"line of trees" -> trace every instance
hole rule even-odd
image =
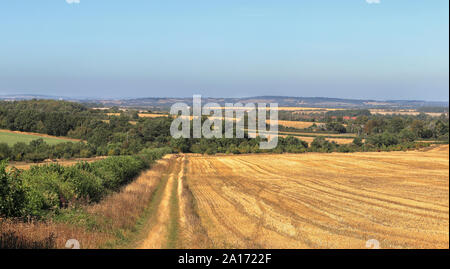
[[[5,143],[0,143],[0,160],[8,159],[12,161],[42,162],[47,159],[60,159],[83,158],[88,158],[96,155],[96,148],[89,144],[81,142],[77,143],[67,142],[51,145],[47,144],[43,139],[32,140],[29,144],[23,142],[19,142],[10,147]]]
[[[327,131],[337,133],[356,133],[361,136],[366,137],[377,134],[388,133],[404,138],[408,137],[410,141],[417,139],[433,139],[443,141],[448,143],[449,137],[449,119],[447,115],[443,114],[439,117],[432,117],[425,114],[421,114],[416,116],[408,115],[382,115],[360,116],[353,120],[345,120],[341,117],[331,118],[326,118],[326,124],[322,125],[316,125],[306,129],[310,131],[319,132]]]

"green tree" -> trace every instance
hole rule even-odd
[[[4,143],[0,143],[0,161],[6,159],[10,158],[12,154],[12,152],[8,144]]]

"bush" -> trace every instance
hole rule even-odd
[[[142,159],[130,156],[114,156],[91,164],[93,171],[95,175],[102,179],[103,185],[106,189],[117,190],[121,186],[138,175],[140,171],[146,167]]]
[[[92,173],[83,169],[87,163],[82,164],[66,168],[63,174],[64,179],[72,185],[75,189],[76,194],[78,199],[83,199],[88,202],[99,202],[105,194],[105,188],[102,184],[102,179],[96,176]]]
[[[70,201],[76,200],[76,195],[74,186],[69,182],[62,180],[61,174],[64,170],[64,167],[57,165],[49,165],[47,166],[36,166],[27,171],[23,171],[22,176],[25,185],[27,189],[27,201],[26,214],[33,216],[43,216],[49,211],[54,211],[60,208],[67,207]]]
[[[24,215],[25,211],[26,202],[25,191],[21,178],[19,176],[19,171],[15,169],[11,171],[6,171],[7,164],[5,161],[1,161],[0,164],[0,216],[9,217],[19,217]]]
[[[6,159],[10,158],[10,157],[12,153],[11,149],[9,148],[8,144],[4,143],[0,143],[0,161]]]
[[[24,158],[25,160],[35,162],[35,163],[45,161],[43,160],[47,159],[47,155],[43,152],[32,152],[24,155]]]
[[[373,145],[380,148],[395,145],[399,143],[399,141],[398,137],[394,134],[388,133],[389,132],[385,132],[381,134],[370,135],[367,139],[365,143]]]
[[[330,142],[323,137],[321,136],[319,136],[315,138],[311,144],[311,149],[312,151],[325,152],[331,152],[338,146],[334,143]]]
[[[410,130],[408,129],[404,129],[399,133],[399,137],[402,142],[411,142],[415,140],[416,138],[415,134]]]
[[[353,144],[357,146],[357,147],[361,147],[363,145],[363,141],[362,141],[361,137],[355,137],[352,143]]]

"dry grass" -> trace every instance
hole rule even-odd
[[[80,241],[81,247],[86,249],[98,247],[98,242],[105,242],[111,239],[111,235],[97,231],[87,231],[86,229],[79,227],[60,223],[37,221],[26,222],[9,220],[0,221],[0,249],[4,248],[13,249],[48,249],[57,248],[61,249],[65,248],[66,240],[73,239]]]
[[[187,176],[190,188],[195,198],[199,217],[214,248],[365,248],[366,240],[377,239],[383,248],[449,248],[449,156],[448,145],[425,151],[340,154],[342,153],[322,154],[316,153],[302,154],[190,157]]]

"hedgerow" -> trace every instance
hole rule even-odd
[[[170,148],[159,148],[155,149],[146,149],[133,156],[117,156],[111,157],[91,163],[81,162],[68,168],[58,164],[54,164],[32,167],[28,170],[19,170],[7,171],[6,162],[1,162],[0,167],[0,216],[9,217],[42,217],[50,213],[56,213],[61,209],[76,204],[98,202],[111,192],[118,191],[121,187],[134,179],[143,170],[149,168],[154,161],[171,152]]]

